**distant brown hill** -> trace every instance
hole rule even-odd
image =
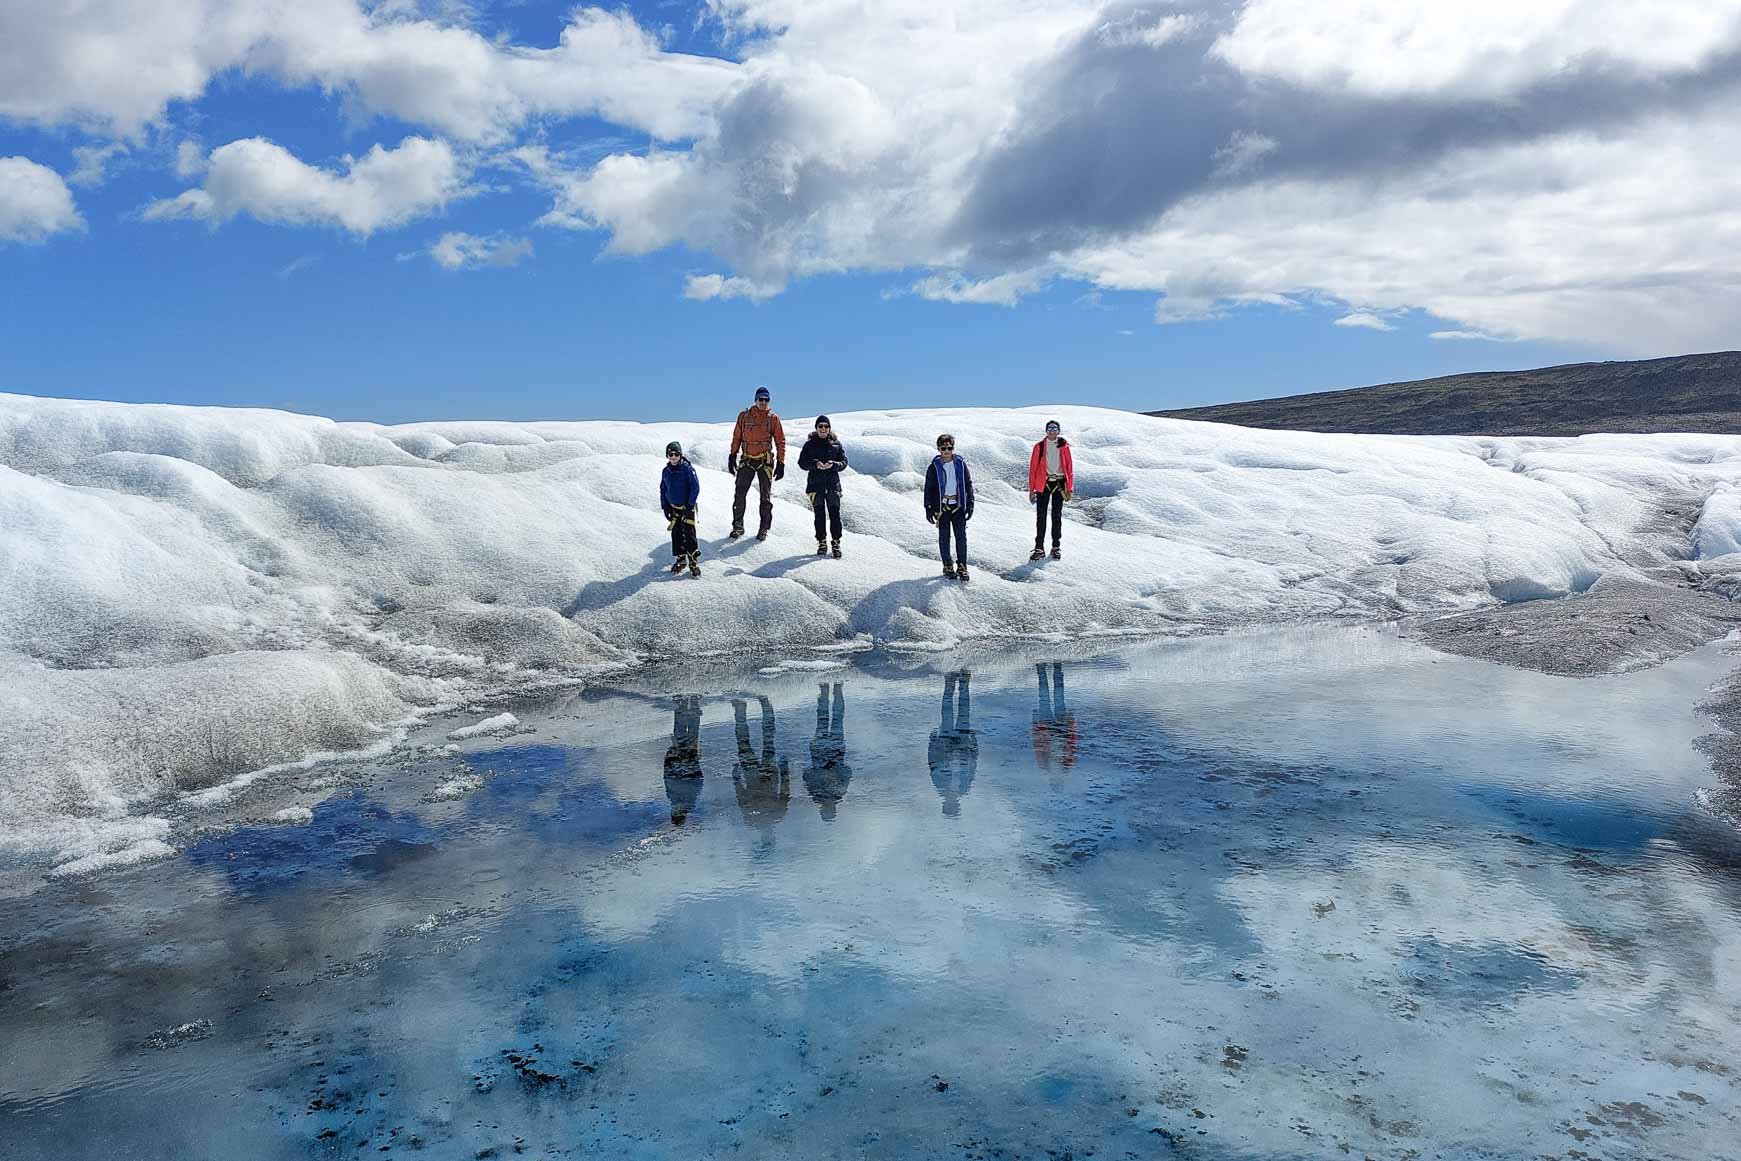
[[[1219,422],[1261,428],[1391,434],[1521,434],[1566,436],[1600,432],[1648,433],[1672,431],[1741,434],[1741,352],[1731,351],[1646,360],[1573,364],[1524,371],[1476,373],[1247,402],[1151,413],[1158,416]]]

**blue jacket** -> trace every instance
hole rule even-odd
[[[692,507],[698,502],[700,493],[699,477],[690,462],[685,456],[675,465],[667,464],[663,469],[660,487],[660,506],[668,518],[676,507]]]
[[[926,476],[924,503],[927,518],[934,517],[940,512],[943,481],[942,473],[945,469],[941,456],[936,456]],[[957,454],[954,460],[960,464],[961,480],[961,509],[965,517],[971,518],[974,508],[974,490],[970,471],[964,458]]]

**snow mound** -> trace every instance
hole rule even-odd
[[[512,712],[504,712],[469,726],[453,730],[447,735],[450,740],[461,741],[508,731],[518,726],[519,720]]]
[[[1000,635],[1058,639],[1322,618],[1371,618],[1565,595],[1608,575],[1741,550],[1741,439],[1717,436],[1593,436],[1575,440],[1353,436],[1252,430],[1075,407],[835,414],[854,466],[844,474],[845,560],[815,558],[801,472],[778,483],[773,537],[729,542],[728,423],[342,423],[273,411],[108,404],[0,395],[0,860],[121,859],[163,839],[131,831],[139,807],[168,794],[224,795],[301,754],[389,745],[406,715],[648,660],[882,646],[930,650]],[[971,585],[943,581],[919,496],[937,432],[953,431],[976,476]],[[1053,416],[1073,444],[1078,479],[1061,561],[1028,563],[1034,516],[1025,494],[1029,447]],[[664,444],[681,439],[701,473],[702,577],[673,576],[657,493]],[[789,417],[794,452],[808,421]]]

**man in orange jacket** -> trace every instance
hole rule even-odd
[[[1030,460],[1029,483],[1030,501],[1036,505],[1036,537],[1030,560],[1039,561],[1045,556],[1044,539],[1047,527],[1047,514],[1050,507],[1052,524],[1051,559],[1061,559],[1062,506],[1072,495],[1074,488],[1073,459],[1069,443],[1061,437],[1061,426],[1057,420],[1046,423],[1046,437],[1034,446]]]
[[[730,539],[739,539],[744,533],[744,521],[748,491],[753,479],[758,485],[760,502],[758,540],[765,540],[771,527],[773,512],[771,497],[771,483],[784,478],[786,445],[782,424],[778,416],[770,410],[770,391],[765,387],[757,387],[753,406],[740,412],[734,427],[726,465],[727,471],[735,476],[735,484]]]

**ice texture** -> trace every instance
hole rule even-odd
[[[1718,436],[1594,436],[1577,439],[1414,438],[1259,431],[1077,407],[835,413],[835,428],[852,451],[843,504],[847,559],[816,559],[800,472],[778,484],[773,537],[729,543],[728,423],[455,422],[384,426],[257,410],[114,404],[0,395],[0,836],[0,860],[51,847],[60,862],[138,849],[129,827],[139,804],[324,751],[379,745],[408,714],[651,660],[756,652],[787,658],[844,645],[935,649],[995,637],[1065,638],[1464,609],[1582,591],[1600,577],[1685,561],[1690,569],[1736,567],[1741,539],[1741,439]],[[936,434],[951,430],[975,472],[979,508],[970,527],[973,584],[944,584],[919,496]],[[1029,447],[1054,416],[1074,446],[1077,482],[1061,561],[1027,562],[1034,521],[1025,490]],[[657,486],[666,441],[680,439],[701,471],[702,578],[673,577]],[[119,819],[114,842],[45,840],[57,825]],[[795,440],[809,421],[787,419]]]

